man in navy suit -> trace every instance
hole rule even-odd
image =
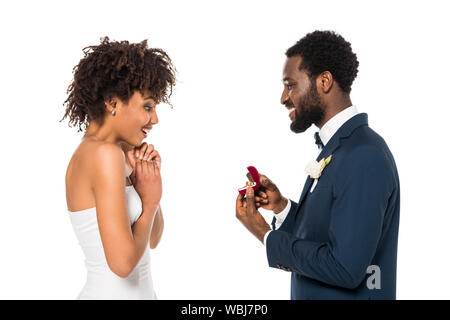
[[[308,34],[287,50],[283,76],[284,88],[280,102],[290,111],[291,130],[297,133],[305,132],[313,123],[320,129],[315,135],[320,154],[315,161],[306,166],[308,175],[298,202],[284,198],[274,183],[265,176],[261,174],[261,186],[256,192],[251,188],[247,188],[246,196],[239,195],[236,202],[236,216],[266,247],[269,266],[291,272],[291,299],[396,299],[396,274],[400,200],[400,190],[399,179],[394,159],[384,139],[369,127],[367,113],[359,113],[350,99],[351,86],[358,71],[358,62],[349,42],[336,33],[328,31],[316,31]],[[257,210],[260,207],[271,210],[275,213],[271,228]]]

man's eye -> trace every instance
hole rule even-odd
[[[148,111],[150,111],[154,108],[151,106],[146,106],[144,108]]]
[[[293,86],[293,84],[288,84],[286,85],[289,91],[290,90],[291,90]]]

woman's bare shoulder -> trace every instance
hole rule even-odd
[[[119,145],[111,143],[100,141],[93,141],[83,147],[86,147],[83,151],[83,156],[90,164],[91,169],[93,169],[94,176],[100,173],[102,173],[98,171],[108,172],[110,174],[118,173],[122,173],[124,169],[125,161],[125,157],[124,153],[122,149]]]
[[[79,169],[76,171],[81,171],[88,176],[90,181],[93,183],[98,179],[98,175],[102,172],[108,172],[114,176],[114,172],[119,174],[124,170],[125,160],[125,156],[121,147],[115,144],[102,141],[82,141],[74,153],[70,162]]]
[[[113,162],[119,160],[125,159],[124,153],[122,149],[119,145],[107,142],[101,141],[83,141],[78,147],[74,155],[81,160],[84,160],[93,164],[96,162],[100,161],[100,162],[112,160]]]
[[[120,186],[124,179],[120,174],[124,169],[124,154],[120,147],[116,145],[99,141],[82,141],[73,154],[66,171],[66,197],[69,210],[73,211],[77,211],[84,208],[95,206],[96,202],[94,192],[95,186],[100,187],[112,183],[118,183]]]

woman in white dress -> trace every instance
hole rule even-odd
[[[157,122],[156,105],[160,102],[168,103],[175,81],[175,71],[168,55],[161,49],[148,48],[146,41],[132,44],[126,41],[111,41],[105,36],[99,45],[83,49],[85,55],[74,69],[74,78],[68,89],[64,119],[69,116],[69,126],[77,124],[81,132],[84,128],[85,134],[69,163],[66,174],[66,197],[69,216],[79,243],[85,255],[85,263],[87,270],[87,281],[77,298],[82,299],[156,299],[150,269],[150,250],[158,246],[163,230],[163,216],[159,204],[162,193],[162,185],[160,173],[161,159],[153,145],[141,142]]]

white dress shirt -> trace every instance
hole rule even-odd
[[[355,106],[350,106],[340,112],[327,121],[322,127],[319,131],[319,136],[324,146],[328,143],[333,136],[343,124],[353,117],[359,113]],[[276,220],[275,223],[275,231],[279,228],[284,221],[291,208],[291,202],[289,199],[287,206],[279,213],[274,215]],[[264,237],[263,244],[265,245],[269,233],[273,230],[269,230]],[[320,148],[319,153],[320,155],[321,150]]]

